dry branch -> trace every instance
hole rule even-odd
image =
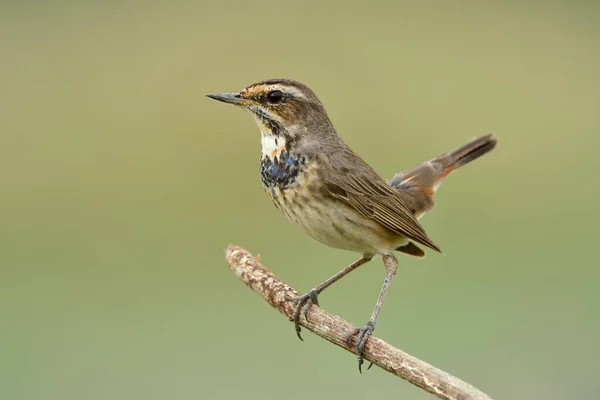
[[[394,347],[380,339],[373,336],[368,340],[365,350],[365,359],[385,370],[429,392],[441,399],[480,400],[491,400],[490,397],[471,385],[437,368]],[[270,304],[290,319],[294,308],[294,303],[285,300],[287,296],[292,297],[298,296],[298,292],[275,275],[247,251],[237,246],[229,246],[226,252],[226,259],[232,271],[248,286],[258,293]],[[301,325],[321,337],[354,354],[354,342],[350,348],[346,344],[346,335],[353,330],[354,326],[337,316],[332,315],[318,307],[312,306],[308,314],[308,321],[302,317]]]

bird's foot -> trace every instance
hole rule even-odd
[[[346,340],[347,347],[351,347],[352,338],[358,334],[356,344],[356,351],[358,362],[359,372],[362,373],[362,365],[364,361],[364,349],[367,342],[369,338],[372,334],[375,328],[375,322],[369,320],[365,326],[361,328],[355,328],[351,333],[347,335]],[[371,368],[372,364],[371,362],[367,370]]]
[[[318,292],[313,289],[305,294],[297,297],[286,297],[286,300],[294,302],[295,306],[292,318],[294,322],[297,335],[300,340],[303,340],[301,335],[300,318],[302,312],[304,316],[308,322],[308,312],[310,308],[313,304],[319,307],[318,296]]]

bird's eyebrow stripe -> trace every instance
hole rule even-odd
[[[251,98],[257,96],[263,95],[271,91],[275,90],[279,90],[287,94],[291,94],[295,97],[301,98],[305,98],[305,95],[299,90],[292,85],[272,84],[257,84],[259,85],[252,86],[242,90],[242,96],[247,98]]]

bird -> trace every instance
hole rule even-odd
[[[250,85],[236,93],[212,93],[205,96],[218,101],[235,105],[247,111],[254,117],[261,134],[260,176],[264,189],[274,204],[288,219],[301,228],[313,239],[330,247],[360,253],[360,258],[303,295],[285,299],[294,303],[293,321],[297,335],[302,341],[300,322],[301,314],[307,321],[310,307],[319,305],[319,295],[332,284],[377,256],[381,257],[386,270],[384,281],[371,316],[365,325],[355,329],[347,335],[346,344],[350,350],[354,340],[359,370],[361,374],[366,343],[373,333],[382,304],[398,266],[397,252],[418,258],[426,256],[422,246],[441,253],[441,249],[427,234],[418,220],[433,208],[435,194],[443,180],[453,171],[491,151],[496,146],[497,140],[493,133],[476,138],[453,150],[395,175],[388,181],[380,175],[344,142],[332,123],[324,106],[313,90],[303,83],[290,79],[269,79]]]

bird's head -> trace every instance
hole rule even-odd
[[[254,116],[262,135],[263,152],[289,146],[291,142],[296,146],[305,147],[309,150],[316,150],[320,144],[333,144],[341,141],[331,123],[324,107],[315,94],[309,87],[299,82],[287,79],[272,79],[250,85],[238,93],[225,93],[207,94],[211,98],[223,102],[233,104],[247,110]]]

